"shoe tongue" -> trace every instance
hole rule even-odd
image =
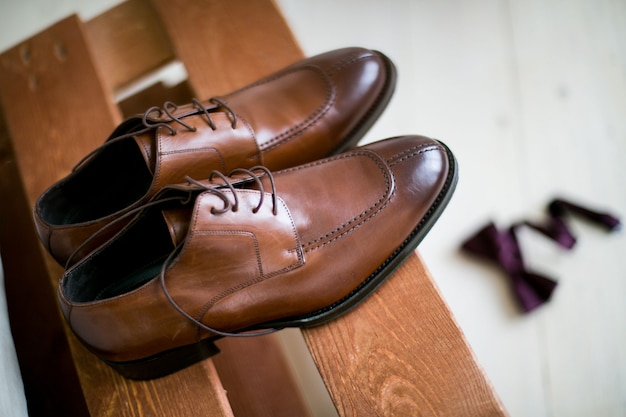
[[[187,234],[189,226],[192,209],[190,208],[178,208],[163,210],[162,214],[167,226],[173,244],[176,246],[184,240]]]
[[[155,166],[154,147],[154,132],[148,132],[135,136],[134,139],[137,144],[139,149],[150,172],[154,175]]]

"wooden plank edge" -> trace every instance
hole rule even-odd
[[[475,415],[506,416],[506,411],[476,360],[464,336],[419,256],[415,253],[373,294],[359,306],[348,314],[322,326],[303,330],[303,335],[340,415],[345,416],[357,415],[361,416],[376,415],[464,416]]]

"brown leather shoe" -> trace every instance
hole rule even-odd
[[[207,181],[168,186],[111,240],[66,271],[59,284],[59,297],[63,313],[73,331],[91,351],[126,377],[142,379],[162,376],[218,352],[213,343],[219,337],[262,329],[311,326],[331,320],[353,308],[382,283],[427,234],[452,195],[457,179],[455,159],[442,143],[419,136],[405,136],[374,143],[332,157],[272,174],[263,168],[234,171],[229,178],[216,173]]]
[[[36,204],[34,216],[40,239],[56,260],[63,265],[79,259],[104,242],[116,231],[113,227],[72,255],[88,237],[129,210],[143,204],[165,185],[184,181],[184,176],[207,177],[212,170],[228,172],[235,168],[263,165],[273,170],[294,166],[334,154],[354,146],[386,107],[394,89],[396,76],[393,64],[383,54],[360,48],[347,48],[319,55],[302,61],[231,94],[181,106],[166,102],[163,108],[153,107],[143,115],[128,119],[118,127],[101,147],[91,154],[69,175],[44,192]]]

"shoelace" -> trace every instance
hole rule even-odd
[[[524,312],[528,313],[548,301],[557,285],[555,280],[527,270],[521,251],[516,232],[521,226],[526,226],[539,232],[551,239],[565,249],[570,249],[576,244],[576,238],[566,224],[564,217],[568,212],[584,218],[611,231],[619,229],[621,224],[618,218],[608,213],[597,212],[561,199],[554,199],[548,206],[549,219],[543,224],[527,221],[518,222],[504,230],[499,230],[494,223],[490,222],[461,244],[461,248],[471,254],[488,259],[497,263],[506,273],[515,294]]]
[[[187,177],[187,181],[191,184],[195,185],[218,197],[224,202],[224,206],[219,209],[212,207],[210,211],[215,215],[221,215],[231,210],[234,212],[238,211],[239,205],[239,200],[237,196],[237,189],[232,182],[234,175],[241,173],[251,177],[256,183],[260,197],[258,205],[252,209],[252,213],[257,213],[262,206],[265,193],[261,178],[265,176],[268,178],[272,189],[272,211],[273,215],[277,215],[277,198],[275,182],[272,173],[266,167],[260,166],[256,166],[249,169],[236,169],[230,172],[227,176],[218,171],[213,171],[209,177],[209,181],[212,181],[214,177],[218,177],[223,180],[222,188],[209,185]],[[167,288],[165,280],[166,271],[169,266],[184,244],[185,243],[181,241],[165,260],[161,268],[159,276],[160,283],[164,294],[169,302],[180,314],[200,328],[210,332],[219,336],[230,337],[253,337],[265,335],[281,330],[282,329],[276,328],[251,332],[237,333],[221,331],[206,325],[199,320],[188,313],[175,301]],[[222,190],[228,187],[234,200],[232,202]],[[256,171],[261,171],[261,174],[257,175]]]
[[[69,269],[74,258],[81,250],[100,235],[117,224],[142,211],[153,206],[159,205],[163,205],[170,202],[178,202],[182,205],[189,204],[195,191],[205,191],[217,196],[224,202],[224,207],[220,209],[211,208],[211,213],[217,215],[225,213],[229,210],[238,211],[239,201],[237,195],[237,190],[230,179],[236,174],[242,173],[254,180],[258,186],[260,196],[258,205],[252,210],[255,214],[263,204],[265,193],[264,187],[260,179],[264,174],[269,179],[272,191],[272,211],[275,216],[277,213],[277,195],[275,183],[272,173],[267,167],[261,166],[255,166],[249,169],[239,168],[232,170],[227,176],[216,170],[212,171],[209,177],[209,183],[204,183],[187,176],[185,178],[190,185],[196,185],[196,190],[189,190],[189,194],[185,195],[180,195],[162,198],[156,198],[142,205],[130,210],[107,224],[95,232],[78,246],[74,250],[67,259],[65,266],[65,270]],[[233,204],[226,195],[220,188],[226,187],[231,190],[231,194],[235,200]],[[217,176],[224,181],[220,184],[210,183]],[[262,171],[261,176],[255,174],[256,171]]]
[[[191,201],[192,193],[190,193],[186,196],[176,196],[154,200],[148,202],[140,206],[130,210],[119,217],[106,224],[95,232],[79,245],[73,251],[68,258],[65,264],[65,269],[66,271],[72,266],[72,261],[82,249],[103,233],[117,224],[135,215],[141,211],[153,206],[160,205],[170,202],[180,202],[181,205],[186,205]]]
[[[239,209],[239,200],[237,196],[238,188],[232,183],[245,180],[245,177],[232,178],[237,174],[243,174],[251,178],[258,186],[259,200],[258,205],[252,209],[252,213],[257,213],[264,201],[265,190],[261,180],[264,176],[268,178],[272,191],[272,214],[277,216],[277,196],[275,182],[271,171],[263,166],[256,166],[249,169],[234,169],[227,176],[218,171],[213,171],[208,178],[211,182],[216,176],[223,180],[221,184],[204,183],[186,176],[186,179],[190,185],[196,185],[197,191],[208,192],[219,197],[225,205],[219,209],[212,207],[210,211],[213,215],[221,215],[231,210],[235,212]],[[239,333],[223,332],[206,325],[188,313],[174,300],[166,286],[165,279],[166,271],[184,244],[182,240],[164,261],[159,274],[159,280],[163,291],[169,303],[183,316],[200,328],[220,336],[239,337],[255,337],[277,332],[281,328],[275,328],[252,332]],[[146,209],[154,206],[177,201],[182,205],[186,205],[191,201],[193,193],[191,192],[185,196],[175,196],[156,199],[129,211],[97,231],[84,242],[70,255],[65,268],[67,270],[72,260],[81,249],[103,232],[117,223]],[[229,199],[226,193],[221,190],[228,188],[231,192],[234,202]],[[258,171],[262,172],[256,175]]]
[[[155,106],[148,109],[143,115],[142,122],[147,129],[162,127],[168,129],[171,135],[176,135],[176,130],[168,122],[175,122],[192,132],[196,132],[196,128],[187,124],[179,117],[172,113],[180,107],[171,101],[166,101],[162,108]],[[205,115],[207,121],[212,130],[216,130],[217,128],[208,109],[198,100],[194,98],[192,101],[193,108],[201,112]],[[231,120],[231,128],[236,129],[237,117],[233,110],[223,101],[216,98],[212,98],[208,101],[225,109]],[[157,112],[156,119],[160,119],[165,114],[170,120],[160,121],[153,124],[150,121],[150,114]],[[138,134],[136,131],[134,134]]]
[[[263,166],[255,166],[249,169],[238,168],[233,170],[227,175],[215,170],[210,174],[209,179],[210,184],[203,183],[189,177],[185,177],[188,182],[206,191],[219,197],[224,203],[224,207],[220,209],[211,208],[211,214],[223,214],[230,210],[237,211],[239,207],[239,200],[237,194],[237,190],[228,177],[232,179],[235,174],[241,173],[246,175],[255,181],[258,188],[260,197],[258,205],[251,210],[256,214],[263,204],[265,192],[261,179],[264,174],[270,182],[272,193],[273,214],[277,215],[277,196],[275,182],[272,174],[270,170]],[[222,185],[230,189],[234,202],[231,202],[227,195],[221,191],[220,187],[216,187],[212,182],[217,175],[224,183]],[[261,176],[256,175],[254,171],[262,171]]]
[[[162,107],[154,106],[145,111],[141,121],[144,127],[109,139],[99,146],[87,154],[73,167],[72,171],[75,171],[89,159],[104,148],[122,140],[136,136],[157,128],[162,127],[168,130],[171,136],[175,136],[177,133],[176,129],[169,124],[174,122],[194,133],[197,129],[183,121],[183,118],[200,113],[204,115],[205,119],[212,130],[216,130],[217,126],[211,116],[212,107],[205,106],[197,99],[193,98],[191,103],[196,112],[179,116],[173,113],[180,107],[171,101],[166,101]],[[213,97],[207,101],[228,114],[231,124],[231,128],[235,130],[238,120],[236,113],[223,100]],[[164,115],[168,118],[161,120]]]

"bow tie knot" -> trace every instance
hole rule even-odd
[[[568,212],[582,217],[611,231],[619,229],[621,225],[620,220],[610,214],[594,211],[561,199],[555,199],[548,206],[549,219],[543,224],[527,221],[516,223],[507,229],[499,230],[494,223],[490,222],[469,238],[463,242],[461,248],[469,253],[495,262],[503,269],[509,279],[512,289],[524,312],[528,313],[549,300],[557,285],[557,281],[526,269],[516,232],[519,227],[526,226],[531,228],[553,240],[562,247],[569,250],[576,244],[576,238],[565,223],[564,216]]]

